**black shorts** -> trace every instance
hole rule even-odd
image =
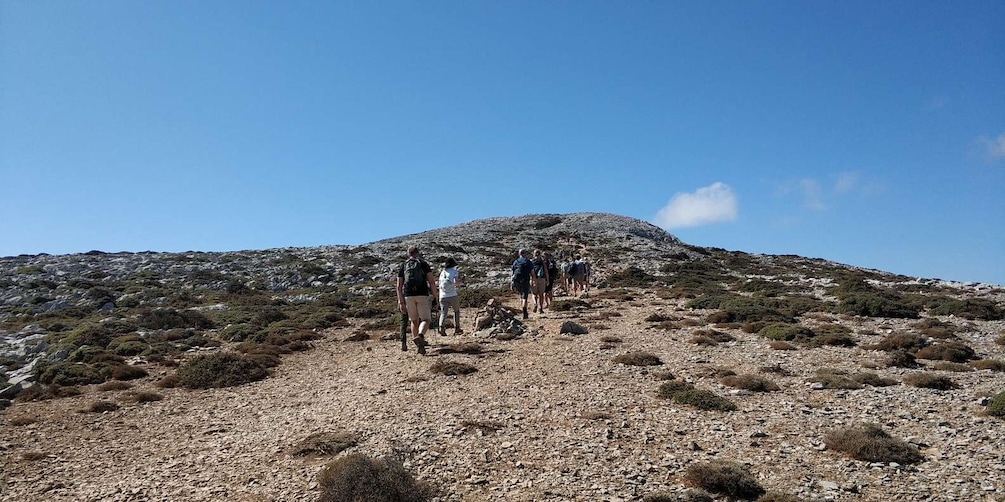
[[[529,280],[525,281],[514,281],[513,284],[514,288],[519,294],[521,299],[526,299],[530,293],[531,286]]]

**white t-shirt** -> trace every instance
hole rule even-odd
[[[455,283],[458,276],[458,272],[456,268],[449,268],[441,270],[438,283],[439,291],[439,298],[445,298],[457,296],[457,291]]]

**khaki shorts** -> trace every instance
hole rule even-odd
[[[410,320],[418,319],[422,321],[431,321],[431,316],[430,301],[429,296],[405,296],[406,309]]]
[[[546,292],[547,286],[547,282],[544,278],[540,278],[536,283],[532,283],[531,288],[533,293],[538,294],[542,294]]]

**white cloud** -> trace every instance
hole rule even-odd
[[[692,193],[678,193],[674,195],[667,205],[660,209],[653,220],[655,224],[666,229],[692,227],[736,220],[737,213],[737,198],[731,187],[721,182],[716,182],[709,186],[698,189]]]
[[[798,186],[804,200],[804,207],[811,210],[818,211],[822,211],[826,209],[826,207],[822,199],[820,185],[816,180],[807,178],[799,181]]]
[[[858,173],[852,172],[843,172],[845,173],[840,173],[836,176],[834,184],[834,192],[840,194],[849,192],[856,188],[860,177]]]
[[[1005,160],[1005,133],[1001,133],[997,137],[991,138],[986,136],[982,136],[977,139],[977,143],[982,150],[985,157],[989,162],[993,162],[1001,160]]]

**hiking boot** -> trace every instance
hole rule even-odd
[[[438,334],[442,336],[447,336],[446,327],[441,325],[437,330]]]
[[[527,308],[523,308],[522,313],[523,319],[528,319],[529,315],[528,314]]]
[[[414,342],[417,347],[418,354],[424,355],[427,353],[425,348],[428,344],[423,337],[414,338]]]
[[[459,328],[456,328],[454,331],[454,335],[456,336],[463,335],[464,333],[463,329]]]

